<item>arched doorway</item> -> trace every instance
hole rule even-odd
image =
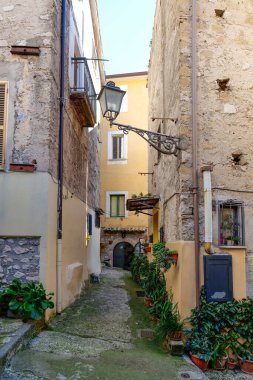
[[[113,266],[116,267],[122,268],[128,270],[130,269],[130,265],[133,257],[134,248],[130,243],[126,242],[120,242],[114,247],[113,254]]]

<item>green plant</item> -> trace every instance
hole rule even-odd
[[[167,294],[166,287],[164,286],[159,287],[161,288],[155,289],[152,295],[152,301],[153,303],[150,307],[149,305],[148,312],[151,314],[153,314],[160,318],[161,318],[162,311],[163,307],[166,302],[168,296]]]
[[[232,238],[232,242],[233,240],[235,244],[236,242],[236,245],[238,245],[240,241],[240,237],[238,236],[233,236]]]
[[[190,342],[190,351],[195,355],[202,360],[207,362],[209,361],[211,357],[212,345],[208,337],[197,332],[195,332],[192,337],[191,341]]]
[[[29,282],[22,284],[20,280],[16,279],[10,284],[10,286],[1,292],[0,298],[0,302],[5,303],[12,312],[17,315],[21,316],[24,321],[31,319],[39,320],[43,316],[46,309],[54,307],[54,303],[51,301],[53,293],[46,294],[45,290],[42,284],[40,283]]]
[[[154,242],[152,249],[153,247],[153,254],[155,254],[161,250],[161,249],[165,248],[165,243],[163,242],[156,242],[155,244]]]
[[[249,299],[244,299],[239,301],[235,300],[221,303],[217,302],[207,302],[204,288],[201,289],[200,307],[192,310],[191,317],[187,320],[192,324],[192,329],[189,333],[190,341],[198,334],[206,337],[210,344],[210,350],[213,364],[218,357],[226,352],[235,356],[239,355],[244,357],[253,352],[253,300]]]
[[[135,195],[134,193],[131,198],[134,199],[138,198],[137,197],[136,193]]]
[[[140,283],[141,277],[146,275],[147,272],[149,268],[149,263],[147,258],[145,254],[138,254],[140,255],[135,255],[132,261],[130,266],[130,270],[132,275],[133,280],[137,282],[138,283]]]
[[[143,288],[147,297],[154,301],[156,297],[157,292],[159,292],[163,287],[165,290],[165,280],[163,275],[157,267],[155,262],[150,262],[152,263],[149,263],[148,269],[144,278],[141,282]]]
[[[156,329],[156,336],[157,338],[162,340],[172,333],[183,330],[183,323],[180,319],[180,316],[178,310],[177,304],[173,304],[173,298],[171,293],[163,305],[162,310],[161,308],[160,322],[159,326]]]

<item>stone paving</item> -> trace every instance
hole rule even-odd
[[[0,380],[78,380],[82,379],[95,380],[173,380],[182,379],[199,380],[208,379],[205,375],[195,367],[180,357],[173,357],[162,351],[158,344],[150,339],[140,338],[139,333],[140,329],[152,327],[143,304],[143,300],[133,296],[135,292],[134,286],[129,278],[129,274],[123,271],[105,268],[101,283],[92,285],[76,302],[59,316],[55,317],[50,323],[47,330],[42,332],[30,342],[30,346],[15,355],[9,366],[0,376]],[[217,378],[213,377],[209,378],[213,380]]]

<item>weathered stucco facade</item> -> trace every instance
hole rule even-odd
[[[239,244],[247,246],[247,263],[248,295],[253,297],[253,238],[251,233],[253,226],[253,170],[251,162],[253,148],[253,132],[251,126],[253,118],[252,108],[253,56],[253,34],[252,23],[253,5],[251,1],[206,1],[197,2],[196,42],[197,48],[197,71],[193,74],[197,81],[197,150],[198,162],[197,166],[200,203],[199,221],[200,233],[200,245],[204,244],[204,206],[202,174],[200,168],[207,165],[212,166],[213,234],[213,242],[216,246],[225,244],[225,237],[221,235],[222,226],[220,221],[221,207],[232,208],[235,214],[239,203],[241,216],[237,229],[244,228]],[[181,149],[177,157],[163,155],[159,158],[155,151],[150,151],[149,171],[154,171],[153,180],[150,179],[150,192],[161,196],[160,223],[164,228],[165,241],[194,240],[194,234],[192,182],[192,92],[192,1],[161,0],[157,2],[152,45],[149,76],[150,115],[150,129],[157,131],[159,127],[162,133],[180,137]],[[165,118],[169,118],[179,119],[175,124]],[[161,120],[151,121],[155,116],[165,119]]]
[[[63,120],[63,205],[62,252],[61,263],[57,257],[57,187],[60,75],[60,52],[61,4],[53,0],[46,0],[38,3],[28,0],[24,2],[13,0],[10,4],[0,7],[1,38],[0,43],[0,82],[7,86],[8,90],[5,107],[6,113],[4,132],[4,161],[0,173],[0,213],[1,223],[0,232],[1,242],[12,241],[9,256],[20,247],[20,242],[27,241],[32,237],[39,242],[38,248],[39,256],[36,275],[48,291],[53,291],[56,297],[61,297],[61,307],[65,307],[75,299],[91,272],[100,273],[99,238],[99,228],[94,229],[94,234],[88,242],[87,215],[99,207],[99,160],[100,156],[99,131],[99,110],[90,127],[96,126],[93,130],[84,126],[80,119],[80,111],[70,96],[81,77],[80,69],[75,70],[72,57],[101,58],[102,51],[96,5],[88,0],[76,1],[67,1],[65,40],[65,78]],[[100,62],[95,69],[92,60],[88,64],[90,79],[97,94],[103,81],[103,66]],[[24,172],[26,163],[35,171],[28,173],[17,172],[11,164],[19,164]],[[35,48],[36,54],[29,53],[29,47]],[[61,295],[59,294],[59,278],[61,283]],[[83,26],[82,17],[88,21]],[[30,280],[25,276],[21,276],[22,280]],[[23,47],[28,49],[20,53]],[[30,271],[25,267],[25,274]],[[94,227],[95,215],[92,220]],[[57,260],[59,267],[55,268]]]
[[[136,245],[143,239],[147,240],[147,235],[148,219],[147,215],[126,210],[126,202],[128,198],[137,197],[141,192],[144,195],[148,193],[148,144],[136,134],[132,132],[125,134],[115,126],[110,127],[109,122],[103,118],[101,130],[101,204],[104,214],[101,218],[101,258],[108,260],[112,266],[124,266],[120,258],[121,254],[127,256],[129,247],[131,247],[132,253]],[[148,129],[148,105],[147,72],[138,72],[134,73],[125,73],[112,75],[105,77],[109,81],[114,81],[116,85],[126,92],[119,116],[117,117],[116,122],[137,127],[137,128]],[[113,210],[113,202],[117,197],[122,199],[122,216],[117,212],[121,210]],[[138,104],[138,110],[136,110],[136,104]]]

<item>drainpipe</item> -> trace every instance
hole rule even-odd
[[[211,175],[212,167],[210,166],[206,166],[201,168],[201,172],[203,173],[204,197],[204,206],[205,228],[205,242],[204,246],[205,250],[206,253],[210,254],[212,249],[213,234],[212,225],[212,194],[211,179]]]
[[[199,307],[200,285],[200,265],[199,261],[200,257],[199,252],[199,204],[198,181],[198,170],[197,166],[198,162],[198,151],[197,153],[198,146],[197,123],[197,0],[192,0],[192,29],[191,33],[192,43],[192,96],[192,179],[193,187],[192,185],[193,197],[194,225],[194,234],[195,256],[195,266],[196,288],[196,306]]]
[[[57,240],[56,279],[56,293],[57,291],[56,300],[56,309],[57,313],[61,313],[62,309],[62,283],[61,279],[62,271],[62,204],[63,182],[63,136],[64,114],[64,76],[65,72],[64,68],[65,62],[65,41],[66,19],[66,0],[62,0],[61,21],[61,35],[60,58],[60,86],[59,109],[59,116],[58,157],[58,183],[57,206]]]

